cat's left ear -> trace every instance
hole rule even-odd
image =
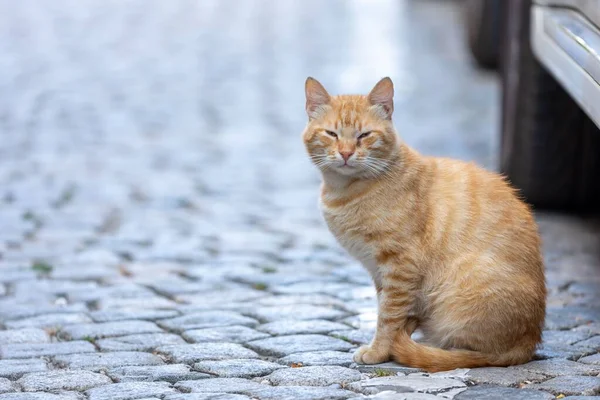
[[[393,112],[393,103],[394,89],[392,80],[387,76],[379,81],[371,91],[368,96],[368,100],[372,105],[377,107],[381,114],[383,118],[387,119],[391,119]]]
[[[330,101],[330,97],[328,93],[321,83],[312,77],[308,77],[305,84],[306,104],[306,111],[310,120],[317,118],[322,114],[324,106],[328,105]]]

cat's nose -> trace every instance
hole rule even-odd
[[[350,157],[354,154],[354,151],[349,151],[345,150],[347,151],[339,151],[340,155],[341,155],[345,162],[347,162]]]

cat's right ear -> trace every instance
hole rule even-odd
[[[322,84],[312,77],[308,77],[305,84],[306,104],[306,111],[310,120],[317,118],[322,115],[325,106],[330,103],[330,96]]]

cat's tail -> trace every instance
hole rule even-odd
[[[532,349],[527,349],[520,347],[501,355],[490,355],[475,351],[465,350],[448,350],[427,346],[416,342],[411,338],[410,333],[405,330],[400,330],[397,335],[391,351],[394,360],[404,365],[425,370],[429,372],[436,372],[450,370],[458,368],[472,368],[490,366],[506,366],[520,364],[529,361],[533,352]]]

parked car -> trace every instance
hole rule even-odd
[[[464,16],[469,47],[474,58],[481,67],[500,69],[502,85],[502,105],[500,169],[516,187],[520,189],[525,198],[536,207],[578,210],[600,207],[600,0],[464,0]]]

